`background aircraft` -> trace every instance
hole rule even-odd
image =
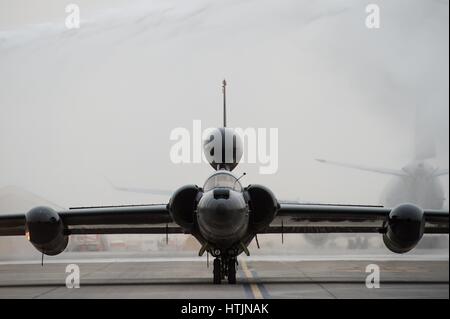
[[[417,159],[409,163],[401,169],[397,170],[393,169],[382,168],[324,160],[325,159],[317,159],[318,162],[349,168],[372,172],[379,174],[385,174],[394,176],[383,192],[380,198],[380,204],[386,207],[394,207],[402,203],[411,203],[423,208],[434,209],[444,209],[445,195],[443,186],[439,178],[448,173],[448,169],[441,169],[422,159]],[[349,240],[349,248],[368,248],[368,237],[357,236],[358,237]],[[328,241],[328,236],[322,236],[320,239],[310,235],[305,235],[305,239],[317,246],[323,245]]]
[[[430,163],[436,156],[436,145],[433,139],[426,130],[426,125],[420,122],[420,118],[416,115],[416,122],[414,135],[415,149],[414,159],[401,168],[397,169],[378,167],[321,159],[315,159],[319,162],[327,164],[379,174],[389,175],[393,178],[386,186],[380,197],[380,204],[386,207],[394,207],[402,203],[411,203],[423,208],[430,209],[443,209],[446,201],[444,188],[440,177],[450,174],[448,168],[440,168]],[[367,247],[367,238],[358,237],[349,241],[349,247]],[[323,245],[328,238],[324,237],[318,240],[311,236],[305,235],[306,239],[316,245]],[[415,114],[420,114],[417,109]]]
[[[329,164],[372,172],[379,174],[385,174],[393,176],[392,180],[387,186],[381,198],[381,204],[386,207],[394,207],[399,204],[407,202],[412,203],[424,208],[437,209],[442,209],[445,201],[445,195],[443,186],[439,178],[449,173],[448,169],[441,169],[422,159],[416,159],[400,169],[393,169],[370,167],[362,165],[352,164],[326,160],[322,159],[317,159],[319,162]]]
[[[386,186],[380,199],[380,204],[386,207],[393,207],[406,202],[415,204],[423,208],[432,209],[442,209],[446,200],[444,188],[440,177],[450,174],[448,168],[441,168],[434,165],[430,162],[437,156],[436,145],[434,137],[430,132],[428,125],[421,114],[420,110],[417,106],[414,130],[414,158],[400,169],[377,167],[335,161],[331,161],[324,159],[317,159],[319,162],[332,165],[392,176],[390,183]]]

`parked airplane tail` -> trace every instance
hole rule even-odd
[[[435,158],[437,154],[436,149],[436,144],[433,135],[432,131],[430,129],[430,125],[424,118],[419,116],[418,111],[416,111],[416,121],[414,131],[414,156],[415,160],[420,161]]]

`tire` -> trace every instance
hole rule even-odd
[[[221,262],[219,258],[215,258],[213,264],[213,283],[216,284],[221,284]]]
[[[234,258],[232,258],[229,260],[228,267],[228,283],[231,284],[236,284],[236,262]]]

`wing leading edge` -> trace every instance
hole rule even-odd
[[[177,233],[183,233],[183,229],[174,223],[165,204],[157,204],[153,205],[122,206],[104,207],[87,207],[70,209],[65,211],[57,212],[65,225],[65,235],[82,234],[154,234]],[[8,214],[6,215],[0,215],[0,236],[17,236],[25,234],[25,230],[26,214]]]
[[[280,203],[280,208],[277,213],[276,217],[265,231],[265,233],[385,233],[387,228],[387,222],[392,209],[375,206],[358,206],[301,204],[291,203]],[[437,210],[424,210],[425,228],[425,233],[449,233],[449,212]]]
[[[263,233],[385,233],[387,223],[391,209],[377,206],[352,206],[317,204],[281,203],[275,218]],[[64,231],[66,235],[81,234],[155,234],[184,233],[183,229],[173,221],[166,204],[157,204],[153,205],[124,206],[114,207],[96,207],[76,208],[65,211],[57,212],[65,227]],[[449,211],[431,210],[424,210],[425,228],[425,233],[449,233]],[[9,214],[0,216],[0,236],[17,236],[25,234],[26,214]]]

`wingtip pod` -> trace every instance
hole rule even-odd
[[[37,250],[46,255],[57,255],[64,251],[68,244],[68,237],[64,232],[65,228],[62,219],[56,211],[49,207],[40,206],[32,209],[25,215],[25,231],[28,239]]]
[[[383,242],[390,251],[400,254],[408,252],[415,248],[423,236],[425,229],[425,221],[423,209],[413,204],[405,203],[398,206],[392,209],[388,216],[386,233],[383,234]]]

